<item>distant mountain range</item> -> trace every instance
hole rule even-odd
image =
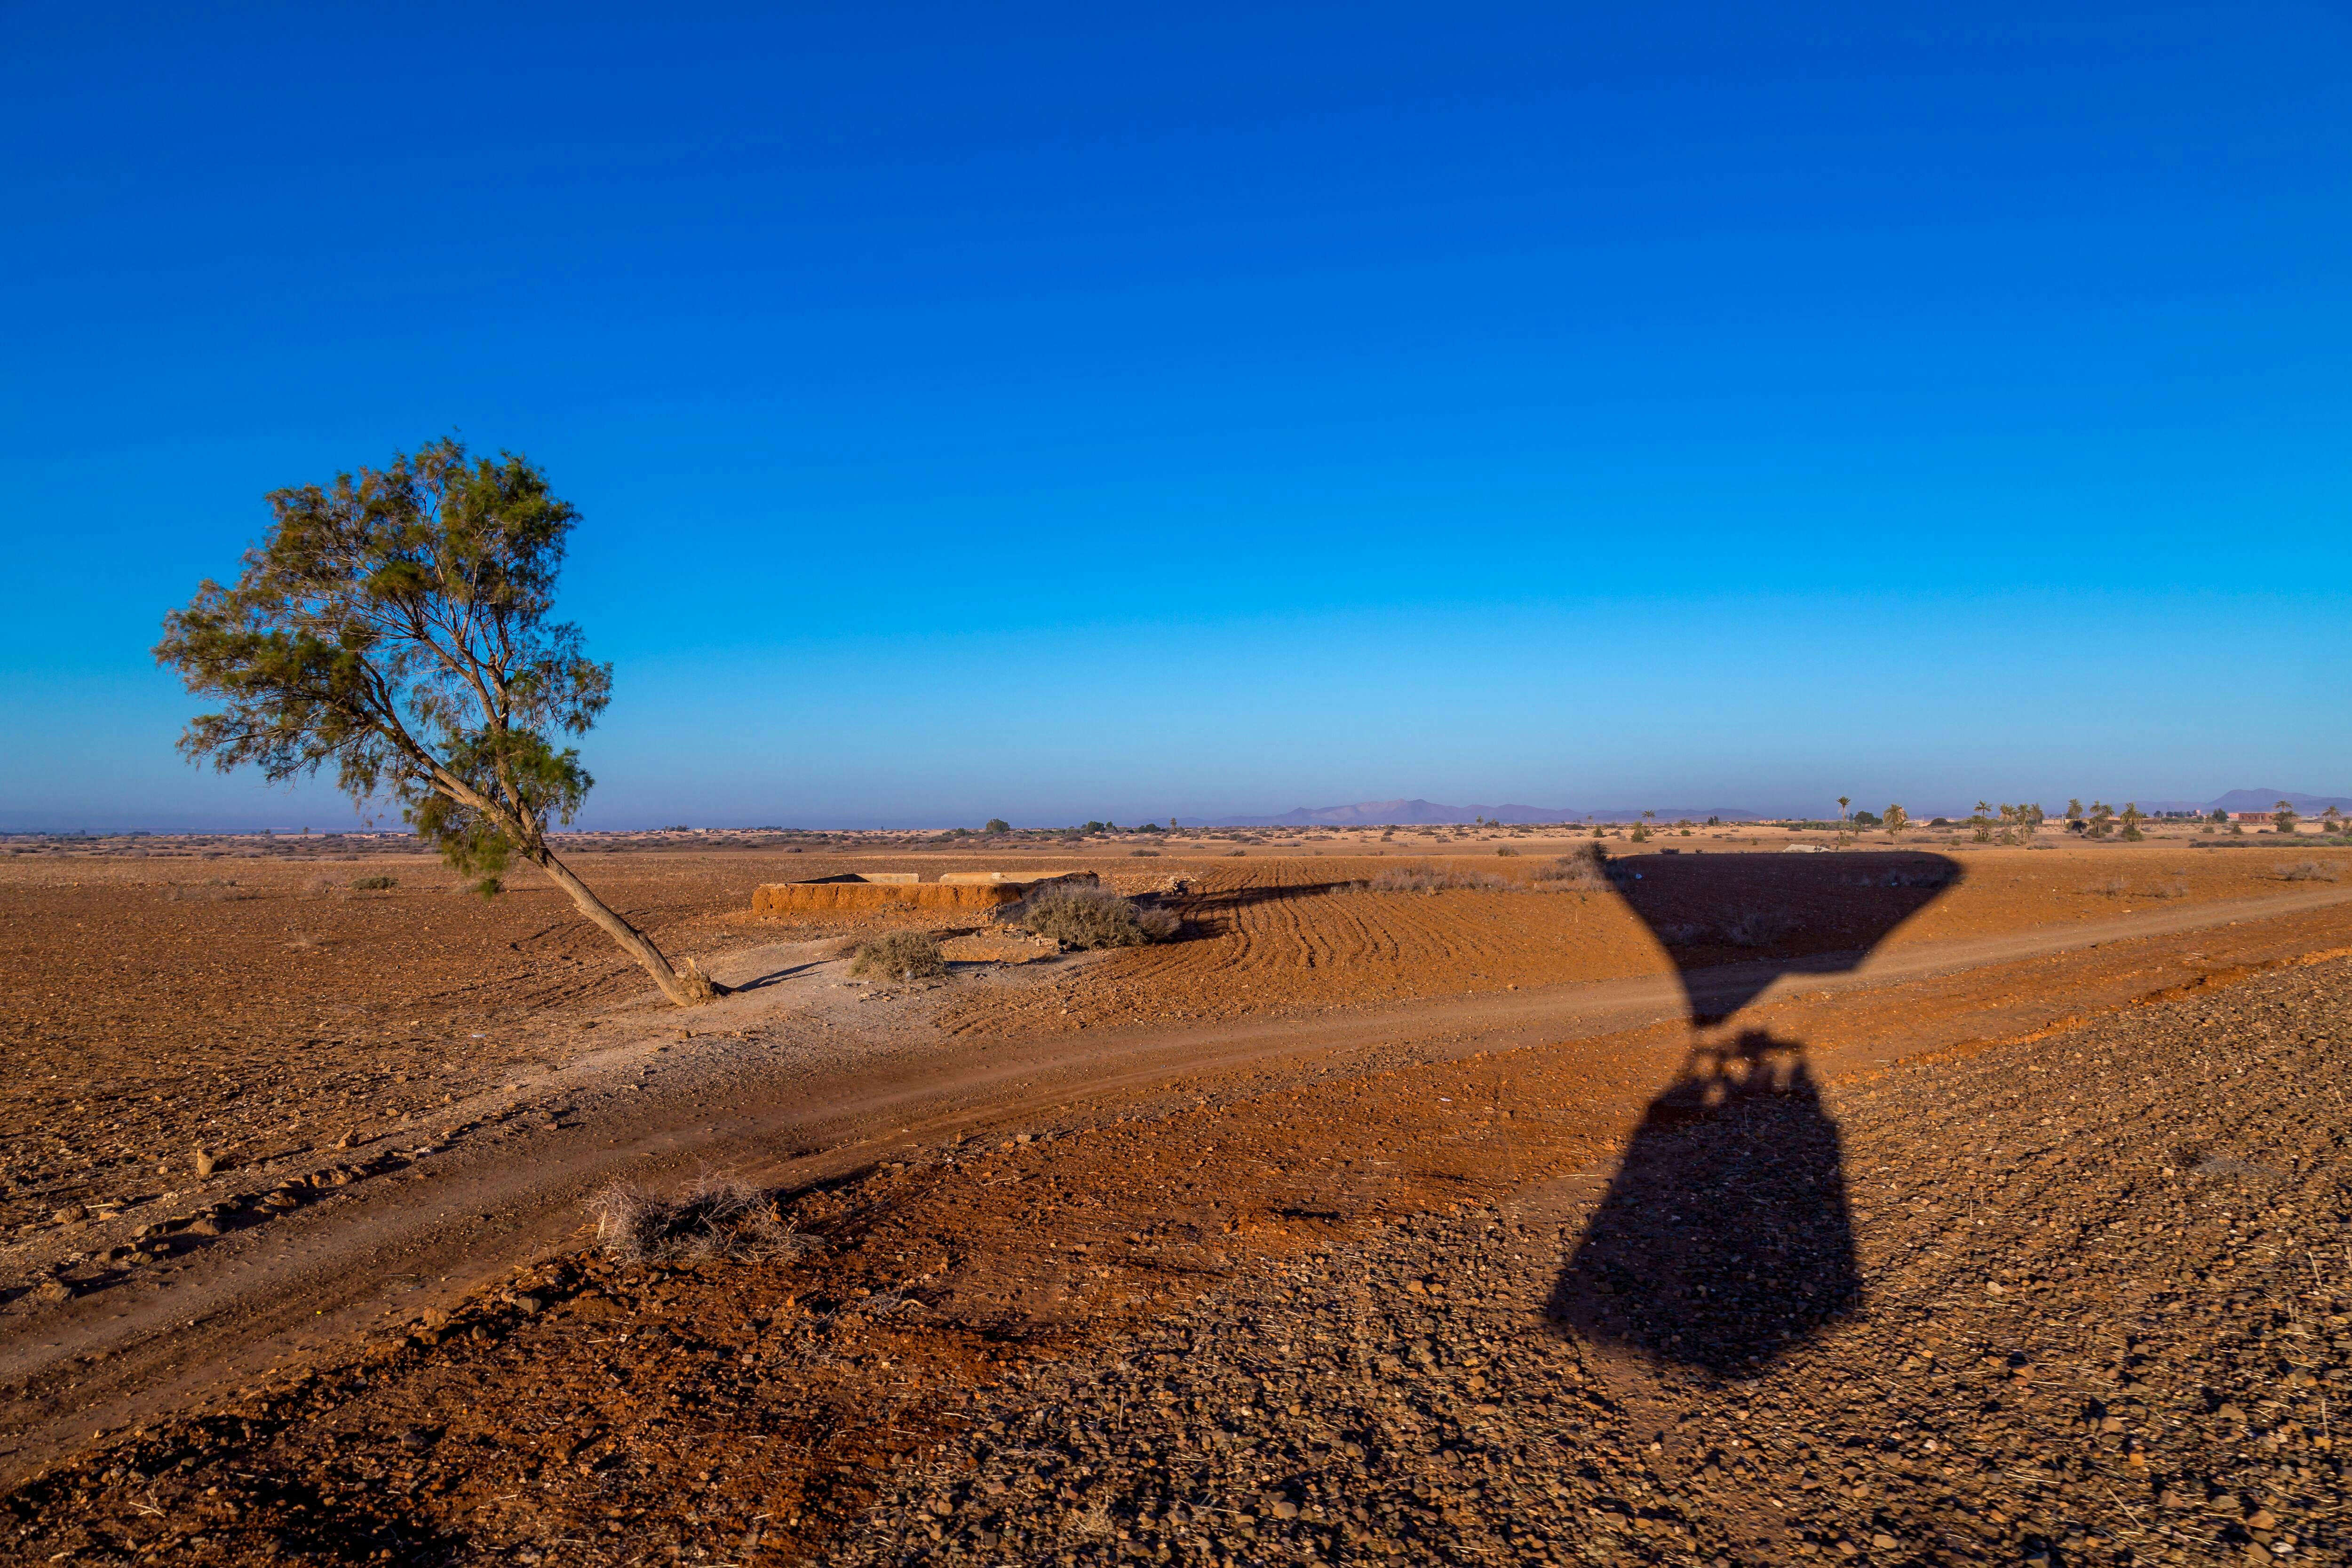
[[[2247,811],[2270,811],[2284,799],[2300,814],[2320,814],[2332,805],[2341,811],[2352,811],[2352,797],[2325,797],[2273,789],[2233,789],[2201,807],[2206,811],[2220,810],[2234,813]]]
[[[1653,810],[1660,821],[1701,820],[1713,816],[1732,820],[1753,820],[1763,814],[1747,807],[1542,808],[1514,804],[1454,806],[1416,799],[1366,802],[1322,808],[1299,808],[1281,814],[1233,816],[1204,825],[1223,827],[1281,826],[1440,825],[1472,822],[1480,819],[1506,823],[1544,823],[1580,821],[1626,821],[1640,820],[1644,810]]]
[[[1299,808],[1278,814],[1237,815],[1189,825],[1220,827],[1336,827],[1389,825],[1450,825],[1483,820],[1508,824],[1532,824],[1592,820],[1613,822],[1639,821],[1646,809],[1663,821],[1716,817],[1729,821],[1766,820],[1786,815],[1743,806],[1664,806],[1650,808],[1542,808],[1515,804],[1455,806],[1415,799],[1362,802],[1321,808]],[[2289,790],[2257,789],[2233,790],[2208,802],[2151,800],[2141,803],[2146,810],[2269,811],[2283,799],[2304,815],[2317,815],[2332,806],[2352,814],[2352,797],[2324,797]]]

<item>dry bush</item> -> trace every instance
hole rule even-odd
[[[1425,865],[1386,870],[1375,875],[1365,885],[1370,891],[1433,894],[1451,890],[1492,891],[1507,890],[1515,884],[1496,873],[1461,871]]]
[[[1732,946],[1750,948],[1769,946],[1801,929],[1800,923],[1787,910],[1775,908],[1755,908],[1744,911],[1723,925],[1721,934],[1723,940]]]
[[[2189,890],[2186,881],[2176,880],[2169,883],[2152,884],[2144,890],[2142,896],[2152,899],[2166,900],[2184,898],[2188,895]]]
[[[1497,847],[1495,852],[1498,857],[1517,857],[1520,852],[1516,848],[1507,845]]]
[[[723,1257],[743,1262],[793,1256],[814,1245],[782,1218],[761,1191],[737,1178],[705,1173],[673,1198],[662,1199],[617,1180],[589,1200],[600,1243],[614,1259],[632,1263]]]
[[[1089,949],[1137,946],[1173,936],[1181,922],[1173,912],[1154,906],[1142,908],[1110,889],[1080,885],[1046,887],[1024,901],[1011,918],[1024,928],[1076,948]]]
[[[1156,942],[1172,939],[1181,930],[1182,920],[1177,911],[1156,904],[1139,904],[1135,905],[1137,923],[1147,937]]]
[[[1663,943],[1670,946],[1685,946],[1697,945],[1706,940],[1714,934],[1711,927],[1701,922],[1667,923],[1655,929]]]
[[[2280,864],[2273,869],[2280,880],[2294,882],[2300,881],[2318,881],[2334,882],[2338,880],[2338,871],[2333,864],[2311,860],[2306,860],[2296,862]]]
[[[1601,891],[1612,885],[1608,873],[1606,856],[1598,844],[1591,844],[1534,868],[1530,873],[1530,880],[1549,891]]]
[[[1160,851],[1150,849],[1138,849],[1129,852],[1130,858],[1159,858]]]
[[[2123,876],[2116,876],[2104,883],[2086,885],[2082,891],[2088,894],[2114,897],[2124,895],[2127,891],[2127,882]]]
[[[371,875],[353,879],[349,885],[352,890],[365,892],[392,890],[399,886],[397,878],[388,875]]]
[[[876,971],[887,977],[907,980],[946,974],[947,965],[939,941],[927,931],[904,930],[891,932],[858,946],[849,971],[854,977]]]

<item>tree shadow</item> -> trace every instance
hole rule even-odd
[[[1786,974],[1849,973],[1896,927],[1958,880],[1958,867],[1938,856],[1820,856],[1831,864],[1728,866],[1733,856],[1664,868],[1654,887],[1618,873],[1618,887],[1675,961],[1694,1038],[1675,1080],[1652,1101],[1551,1293],[1550,1316],[1593,1339],[1722,1377],[1748,1376],[1863,1303],[1840,1134],[1804,1059],[1804,1042],[1755,1026],[1727,1033],[1715,1028]],[[1755,946],[1766,956],[1727,959],[1728,951]]]

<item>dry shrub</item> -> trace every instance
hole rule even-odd
[[[398,886],[397,878],[388,875],[371,875],[353,879],[349,885],[354,891],[369,892],[392,890]]]
[[[2169,883],[2151,884],[2144,890],[2142,896],[2152,899],[2162,900],[2179,899],[2187,896],[2189,890],[2186,882],[2176,880]]]
[[[2314,860],[2306,860],[2296,862],[2281,864],[2273,868],[2279,879],[2291,882],[2305,881],[2318,881],[2334,882],[2338,880],[2338,871],[2334,865]]]
[[[2088,894],[2113,897],[2123,896],[2127,891],[2127,882],[2123,876],[2116,876],[2103,883],[2086,885],[2082,891]]]
[[[1449,890],[1497,891],[1509,889],[1515,884],[1498,874],[1423,865],[1391,869],[1377,873],[1365,884],[1370,891],[1433,894]]]
[[[887,977],[908,980],[946,974],[947,965],[939,941],[928,932],[913,930],[895,931],[863,944],[856,950],[850,971],[854,977],[877,971]]]
[[[1142,945],[1175,936],[1181,919],[1172,911],[1156,905],[1141,906],[1105,887],[1052,885],[1031,895],[1009,914],[1013,922],[1034,933],[1084,950]]]
[[[1714,935],[1712,928],[1705,924],[1691,922],[1664,924],[1656,928],[1657,935],[1665,945],[1672,946],[1685,946],[1698,945]]]
[[[1787,910],[1775,908],[1756,908],[1744,911],[1722,925],[1721,937],[1730,946],[1746,948],[1768,947],[1801,929],[1800,923]]]
[[[813,1244],[781,1218],[761,1192],[735,1177],[705,1173],[673,1198],[660,1199],[629,1184],[614,1181],[589,1201],[600,1244],[614,1260],[633,1263],[723,1257],[744,1262],[797,1255]]]
[[[1612,885],[1608,873],[1606,854],[1598,844],[1589,844],[1533,869],[1530,873],[1531,882],[1540,885],[1547,891],[1601,891]]]

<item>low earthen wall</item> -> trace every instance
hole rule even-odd
[[[1084,873],[1064,877],[1046,877],[1026,882],[977,883],[896,883],[834,881],[763,884],[755,889],[752,906],[753,915],[795,915],[824,912],[868,912],[896,908],[920,909],[990,909],[1019,902],[1032,891],[1048,883],[1069,882],[1097,883],[1095,873]]]

